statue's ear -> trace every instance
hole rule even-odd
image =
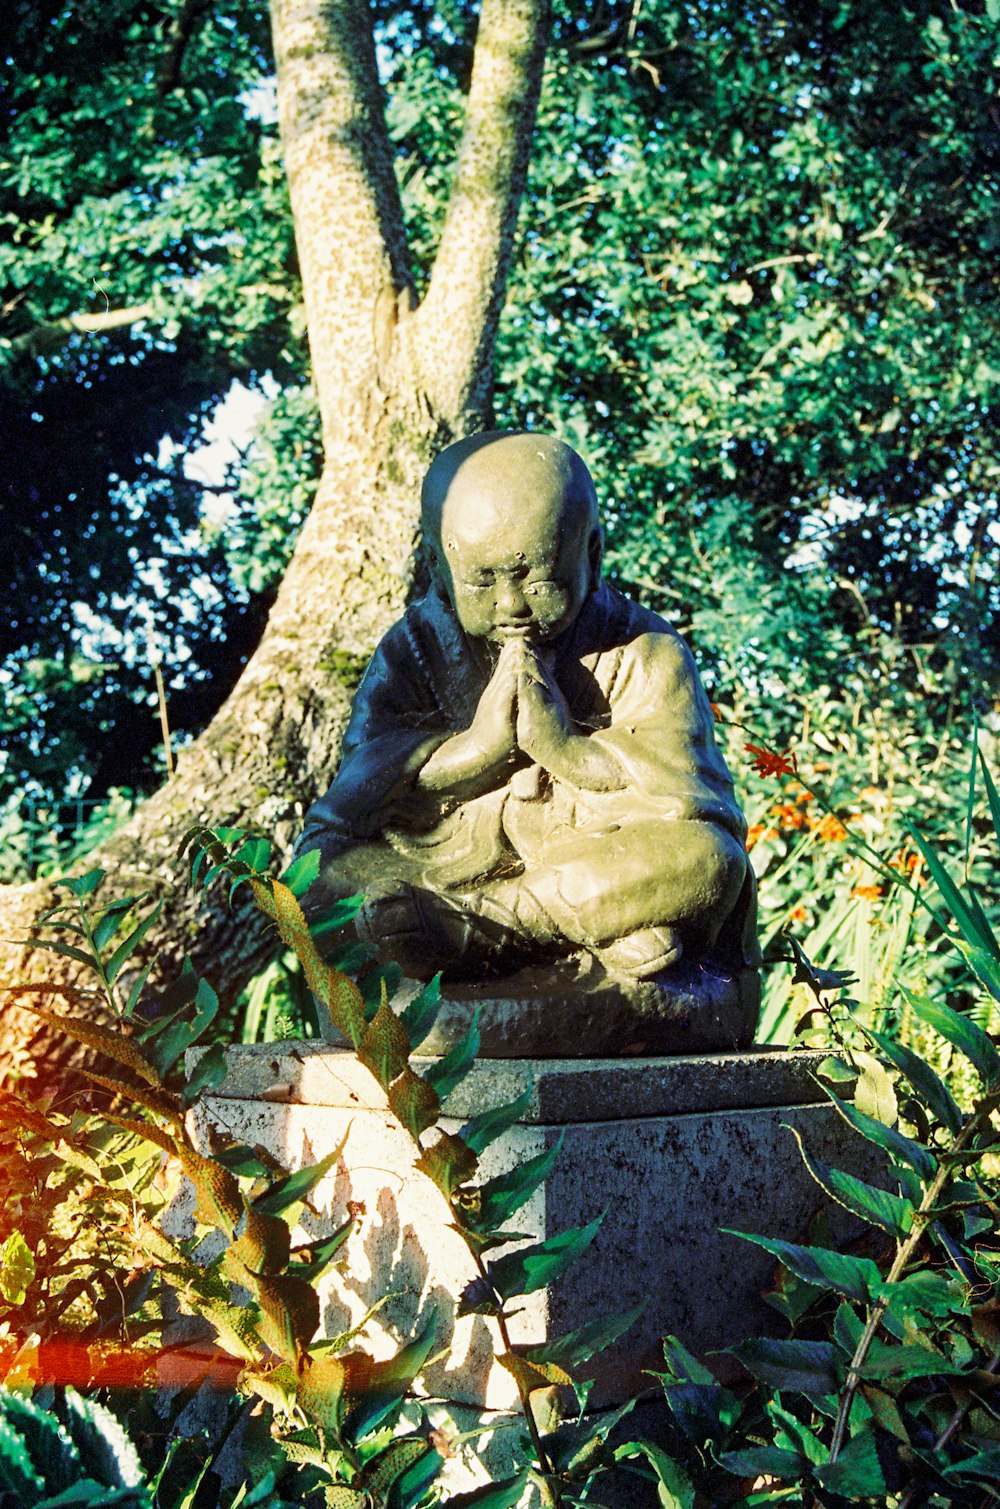
[[[604,543],[602,528],[598,525],[593,529],[588,542],[588,559],[591,590],[595,590],[600,582]]]

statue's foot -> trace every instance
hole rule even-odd
[[[680,960],[683,950],[679,933],[673,928],[664,926],[646,928],[633,932],[594,951],[600,962],[611,975],[633,980],[647,979],[674,965]]]
[[[361,940],[374,944],[382,954],[398,963],[408,977],[427,978],[440,969],[455,973],[463,964],[487,971],[509,954],[517,955],[517,924],[512,913],[498,903],[481,898],[475,908],[403,881],[370,890],[354,924]]]

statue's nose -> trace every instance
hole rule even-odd
[[[512,621],[530,616],[530,606],[524,594],[515,582],[508,580],[501,580],[497,585],[495,602],[497,615],[505,620]]]

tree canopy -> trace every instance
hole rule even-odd
[[[717,687],[752,684],[781,692],[838,679],[851,656],[894,645],[879,695],[905,696],[934,657],[944,690],[981,698],[997,662],[997,366],[1000,131],[995,78],[1000,3],[918,0],[891,11],[851,0],[737,5],[728,0],[654,0],[557,11],[497,356],[496,423],[553,427],[587,456],[606,502],[611,565],[624,584],[688,628]],[[32,783],[55,790],[73,768],[96,796],[113,784],[155,784],[149,760],[158,738],[141,638],[148,604],[164,656],[173,723],[196,732],[227,693],[254,644],[316,484],[320,462],[293,237],[270,103],[272,65],[265,8],[254,0],[52,1],[13,8],[10,78],[0,112],[0,425],[5,437],[4,506],[14,570],[0,637],[8,753],[0,797]],[[371,12],[417,292],[423,291],[442,225],[475,44],[477,6],[377,3]],[[203,492],[178,463],[234,380],[261,385],[277,386],[223,522],[205,525]]]

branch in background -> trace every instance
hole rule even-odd
[[[127,327],[153,317],[155,307],[150,303],[144,303],[115,310],[109,309],[96,313],[74,314],[56,320],[44,322],[5,343],[17,354],[30,356],[49,355],[65,346],[74,334],[103,334],[111,330]]]
[[[169,24],[165,40],[166,44],[157,69],[156,86],[158,96],[162,98],[179,86],[185,52],[198,23],[211,9],[212,0],[182,0],[179,8]]]
[[[492,352],[512,256],[518,212],[523,191],[550,27],[548,0],[483,0],[463,134],[441,238],[426,298],[417,314],[416,342],[422,379],[435,412],[454,419],[469,406],[482,411],[488,405],[492,381]]]

